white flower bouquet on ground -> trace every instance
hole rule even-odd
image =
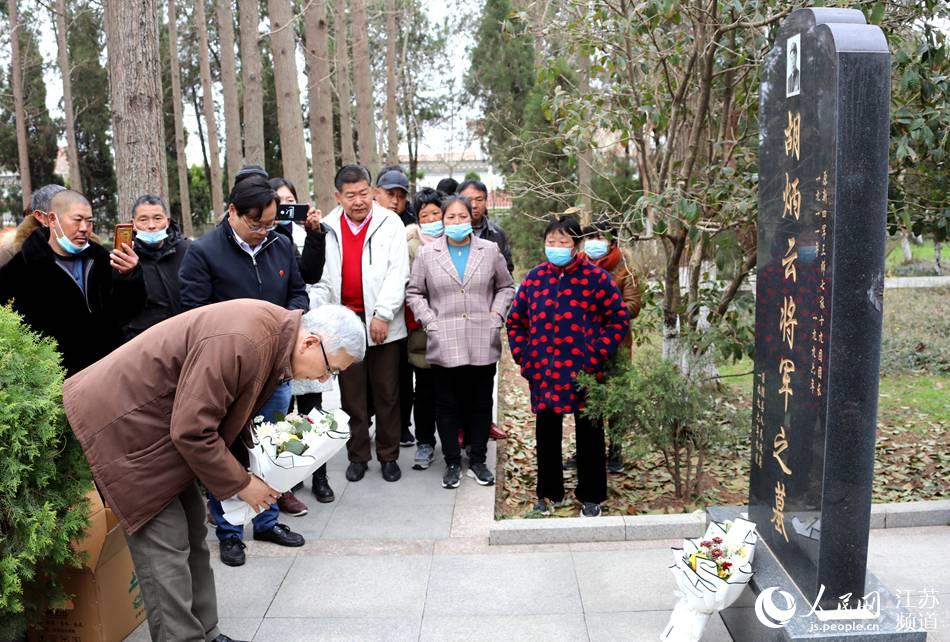
[[[659,639],[669,642],[698,642],[711,615],[732,605],[744,590],[752,575],[752,562],[757,538],[754,522],[739,518],[732,522],[711,522],[702,538],[684,539],[682,548],[672,548],[674,563],[670,568],[677,583],[679,600],[674,608],[669,623]]]
[[[261,415],[255,418],[252,433],[253,443],[248,449],[250,471],[276,490],[282,492],[288,491],[311,475],[344,447],[349,437],[349,416],[340,409],[324,412],[314,408],[308,415],[292,413],[275,422],[266,422]],[[243,525],[252,520],[257,513],[246,503],[236,496],[222,501],[225,520],[232,524]]]

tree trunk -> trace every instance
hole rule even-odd
[[[168,30],[170,65],[175,128],[175,138],[179,191],[182,221],[182,231],[185,236],[191,238],[193,233],[189,190],[188,185],[188,170],[185,149],[183,121],[183,110],[180,77],[179,58],[177,39],[177,20],[175,0],[168,0]]]
[[[396,47],[397,43],[396,0],[386,0],[386,32],[387,36],[386,55],[386,103],[387,141],[386,162],[391,165],[398,164],[397,96]]]
[[[223,96],[226,155],[226,167],[229,190],[233,185],[233,178],[243,164],[243,158],[241,138],[241,119],[237,88],[235,49],[235,39],[232,0],[216,0],[217,24],[220,47],[220,72]]]
[[[65,0],[57,0],[56,7],[54,12],[58,51],[58,62],[62,76],[64,109],[66,130],[66,149],[69,166],[69,183],[71,189],[82,192],[81,177],[75,131],[75,115],[72,98],[71,79],[71,73],[67,41],[67,28]]]
[[[15,110],[16,133],[18,154],[18,167],[20,178],[22,205],[23,211],[29,210],[32,189],[30,171],[22,79],[22,70],[20,64],[18,22],[16,0],[8,0],[8,10],[10,25],[11,59],[11,71]]]
[[[260,48],[258,43],[259,35],[259,2],[255,0],[238,0],[240,17],[240,47],[243,95],[244,159],[246,163],[263,167],[265,163],[264,143],[262,68]]]
[[[592,210],[592,170],[593,154],[590,146],[587,141],[581,141],[581,146],[578,155],[577,168],[578,184],[581,200],[581,224],[587,226],[591,224]],[[579,53],[579,60],[580,75],[579,80],[579,92],[582,97],[590,93],[590,56],[586,53]]]
[[[934,266],[935,272],[938,276],[942,275],[942,242],[939,240],[935,240],[934,245]]]
[[[167,200],[167,172],[164,146],[163,101],[156,0],[104,0],[104,21],[107,40],[112,127],[115,154],[119,220],[127,222],[131,219],[131,205],[140,194],[153,194]]]
[[[358,154],[360,162],[374,171],[378,171],[379,163],[377,154],[374,118],[374,105],[368,43],[369,31],[367,13],[366,0],[353,0],[353,21],[352,25],[354,82],[356,91]]]
[[[356,156],[353,139],[352,92],[349,74],[350,70],[348,50],[346,0],[335,0],[334,34],[335,54],[335,79],[339,108],[341,148],[341,164],[351,164],[356,162]]]
[[[293,23],[293,11],[289,0],[269,0],[269,12],[271,27],[271,49],[273,57],[275,87],[277,99],[277,115],[283,176],[298,188],[298,193],[303,200],[310,193],[307,167],[306,148],[303,127],[303,119],[297,73],[295,33]]]
[[[333,190],[333,180],[335,173],[334,148],[334,137],[332,117],[332,85],[330,75],[327,12],[327,0],[316,0],[306,8],[305,19],[306,41],[305,55],[308,71],[309,105],[309,122],[311,142],[313,177],[313,192],[317,208],[327,215],[334,206]]]
[[[904,230],[901,234],[901,246],[904,258],[904,263],[911,263],[913,260],[913,256],[910,241],[910,233]]]
[[[195,8],[194,19],[197,24],[198,41],[199,68],[202,88],[203,108],[207,131],[210,172],[210,188],[212,199],[212,208],[216,215],[224,212],[224,200],[222,183],[220,174],[221,170],[215,110],[212,88],[212,82],[210,69],[207,24],[205,9],[205,0],[197,0],[194,4]]]
[[[210,174],[210,167],[205,140],[206,140],[201,122],[202,118],[201,113],[201,109],[197,98],[197,94],[193,86],[190,87],[192,104],[195,116],[199,140],[202,154],[203,164],[202,166],[206,182],[210,185],[211,181]],[[202,217],[202,221],[206,220],[207,217]]]

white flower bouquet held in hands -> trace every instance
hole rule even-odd
[[[698,642],[711,615],[732,605],[742,593],[752,576],[752,562],[757,538],[754,522],[739,518],[733,522],[711,522],[702,538],[684,539],[682,548],[672,548],[674,564],[669,567],[677,583],[679,600],[675,606],[669,622],[659,639],[668,642]]]
[[[292,413],[275,422],[265,422],[262,416],[256,416],[252,430],[252,445],[248,447],[249,470],[277,491],[286,492],[307,478],[343,448],[349,438],[349,416],[340,409],[325,412],[314,408],[308,415]],[[235,496],[221,501],[225,519],[231,524],[242,525],[251,521],[257,514],[251,506]]]

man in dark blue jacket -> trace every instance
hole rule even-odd
[[[179,274],[182,305],[185,310],[213,303],[243,298],[263,300],[290,309],[309,310],[309,299],[299,270],[292,240],[275,232],[277,196],[265,177],[252,173],[238,176],[230,195],[227,214],[218,226],[191,245],[182,263]],[[222,562],[233,567],[245,564],[243,527],[230,524],[224,518],[220,501],[209,493],[209,510],[216,523]],[[253,519],[254,538],[286,546],[303,546],[304,538],[285,525],[277,523],[279,507],[276,503]],[[289,382],[282,384],[258,413],[270,421],[276,420],[274,415],[286,413],[291,397]]]

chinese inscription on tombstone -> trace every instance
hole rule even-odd
[[[823,585],[822,605],[833,605],[841,594],[864,595],[877,410],[887,187],[889,52],[882,32],[855,10],[805,9],[794,12],[785,22],[766,61],[761,86],[756,350],[749,513],[767,543],[806,598],[814,601]]]

